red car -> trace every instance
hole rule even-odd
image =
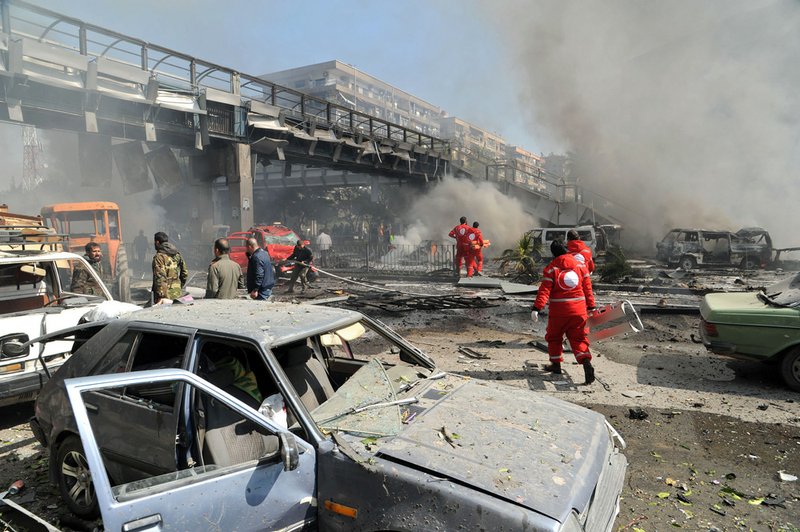
[[[230,257],[239,264],[245,273],[247,269],[248,259],[246,255],[246,241],[251,237],[256,238],[260,246],[268,252],[276,269],[276,276],[284,277],[290,274],[293,268],[293,262],[285,263],[286,259],[292,254],[295,245],[300,238],[294,231],[279,223],[269,225],[259,225],[251,227],[248,231],[234,232],[227,237],[230,245]],[[304,244],[309,245],[307,239]]]

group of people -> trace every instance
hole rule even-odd
[[[484,241],[478,220],[473,222],[471,227],[467,222],[467,217],[463,216],[460,219],[460,223],[451,230],[448,236],[456,240],[456,252],[454,260],[455,269],[460,275],[462,264],[466,263],[467,277],[471,277],[475,274],[482,276],[483,266],[483,255],[482,251],[484,246],[488,245],[488,241]]]
[[[215,241],[213,250],[215,257],[209,267],[206,293],[205,298],[227,299],[236,298],[240,289],[245,288],[250,298],[257,300],[268,300],[271,296],[276,280],[275,269],[268,251],[260,246],[255,238],[249,238],[246,243],[246,254],[248,258],[247,273],[245,278],[238,263],[230,259],[230,247],[227,239],[221,238]],[[292,294],[297,279],[301,281],[301,291],[305,291],[308,284],[307,276],[314,253],[299,239],[287,260],[295,261],[287,292]]]

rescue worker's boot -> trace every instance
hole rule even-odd
[[[556,374],[560,374],[562,373],[561,366],[560,362],[554,362],[550,364],[543,367],[544,371]]]
[[[585,385],[591,385],[595,380],[595,372],[590,360],[585,360],[582,365],[583,365],[585,377]]]

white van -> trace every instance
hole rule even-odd
[[[578,232],[580,238],[595,256],[598,242],[595,227],[588,225],[584,226],[567,227],[534,228],[527,234],[531,235],[536,243],[541,245],[542,250],[541,253],[543,258],[552,257],[550,246],[553,240],[560,240],[566,244],[567,240],[567,232],[574,229]]]

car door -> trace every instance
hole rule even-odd
[[[163,385],[133,385],[118,389],[108,389],[91,393],[85,402],[93,421],[98,427],[97,436],[102,454],[107,461],[110,474],[117,482],[127,482],[174,471],[178,468],[176,438],[178,421],[177,390]],[[147,369],[183,367],[185,363],[191,335],[156,331],[131,329],[110,347],[108,355],[92,372],[96,374],[103,373],[117,373]]]
[[[96,376],[65,380],[65,384],[92,476],[105,530],[299,530],[314,527],[317,516],[315,494],[316,478],[316,457],[312,446],[265,418],[242,402],[192,373],[177,369],[164,369],[124,374]],[[247,457],[229,464],[204,463],[169,474],[149,477],[140,481],[113,486],[107,473],[96,435],[100,428],[92,416],[85,398],[105,390],[144,386],[183,387],[185,395],[200,394],[228,409],[253,430],[247,433],[238,426],[234,434],[251,437],[255,434],[274,445],[253,460]]]

